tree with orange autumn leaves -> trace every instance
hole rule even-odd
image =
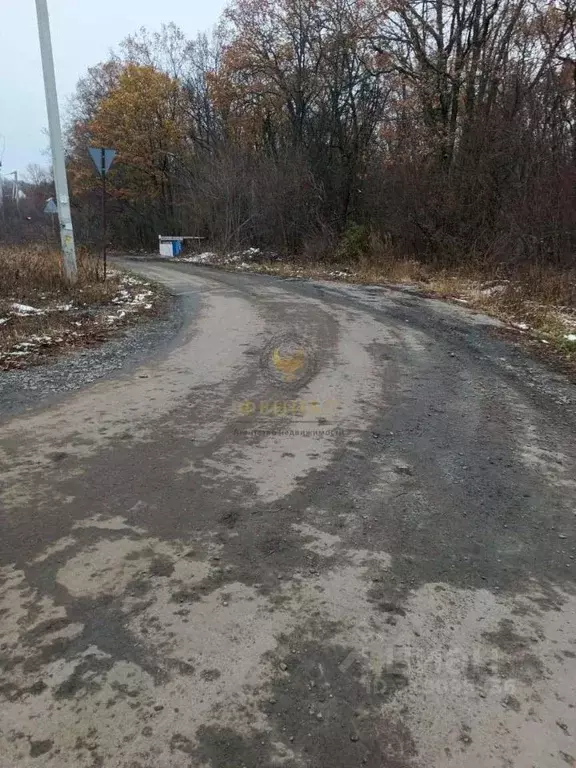
[[[125,41],[120,53],[81,83],[70,139],[75,190],[81,191],[88,182],[88,164],[82,159],[87,142],[115,147],[119,153],[112,189],[124,216],[151,223],[139,236],[152,241],[152,227],[168,226],[226,242],[251,242],[277,248],[329,250],[353,220],[405,252],[451,259],[479,252],[501,258],[514,242],[514,258],[566,257],[576,243],[576,222],[570,181],[576,154],[574,0],[234,0],[225,12],[215,37],[190,41],[172,24],[153,36],[143,30]],[[554,226],[563,236],[551,237]]]
[[[167,74],[149,66],[129,63],[117,70],[113,85],[98,103],[90,119],[75,129],[92,146],[113,147],[117,152],[116,164],[111,172],[111,192],[114,197],[130,201],[134,205],[159,206],[163,216],[169,219],[173,218],[173,187],[171,169],[174,158],[185,150],[186,128],[184,103],[181,85]],[[82,155],[72,167],[73,184],[76,190],[93,188],[98,182],[88,159]]]

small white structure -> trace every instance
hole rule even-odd
[[[172,258],[180,255],[182,251],[183,243],[186,240],[194,240],[200,242],[205,238],[194,236],[163,236],[159,235],[159,253],[162,258]]]

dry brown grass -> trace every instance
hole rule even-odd
[[[161,308],[162,296],[160,289],[149,290],[150,298],[134,306],[130,305],[132,296],[143,290],[143,284],[129,281],[127,277],[115,270],[109,271],[107,279],[103,280],[102,271],[94,257],[81,250],[78,255],[78,279],[72,286],[64,278],[59,253],[42,247],[29,246],[24,248],[0,248],[0,369],[20,368],[40,361],[46,357],[61,353],[65,349],[88,345],[102,341],[114,334],[124,325],[134,322],[142,315],[153,315]],[[14,304],[25,305],[39,311],[23,311]]]
[[[576,329],[576,271],[559,271],[550,267],[532,266],[504,270],[497,265],[472,265],[452,270],[419,264],[411,261],[395,261],[384,267],[382,271],[373,268],[367,273],[360,272],[363,279],[414,285],[431,295],[450,300],[464,301],[470,306],[481,310],[515,326],[526,326],[526,334],[542,343],[551,345],[563,359],[571,363],[576,362],[576,345],[565,337]]]
[[[117,289],[118,281],[114,278],[103,281],[99,275],[98,261],[87,252],[80,249],[78,253],[78,280],[72,285],[66,282],[63,272],[60,252],[32,245],[25,247],[0,247],[0,299],[31,303],[34,297],[42,303],[48,298],[60,297],[69,299],[76,298],[88,303],[100,303],[110,298]]]

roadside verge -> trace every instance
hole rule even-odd
[[[109,269],[105,280],[99,263],[87,254],[79,253],[77,283],[69,286],[61,275],[59,253],[37,246],[0,249],[0,371],[20,369],[47,362],[64,354],[100,343],[116,336],[123,330],[146,319],[160,316],[167,309],[168,296],[164,288],[136,275],[125,273],[115,268]]]

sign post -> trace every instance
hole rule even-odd
[[[51,216],[52,226],[52,234],[55,235],[55,219],[58,213],[58,209],[56,204],[54,198],[50,198],[46,201],[46,205],[44,209],[44,213]]]
[[[102,238],[102,257],[104,269],[104,279],[106,279],[107,267],[106,234],[107,227],[106,214],[106,179],[107,173],[116,155],[116,151],[112,149],[90,147],[89,151],[97,170],[101,177],[102,181],[101,212]]]

